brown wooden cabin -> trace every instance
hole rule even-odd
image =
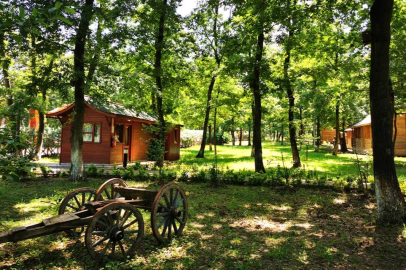
[[[83,145],[82,152],[84,163],[106,164],[123,163],[124,157],[124,153],[127,151],[128,161],[135,161],[146,160],[147,156],[146,152],[149,146],[145,144],[151,135],[143,132],[144,126],[152,125],[156,123],[156,119],[145,113],[138,113],[132,110],[124,108],[121,104],[111,103],[107,105],[102,105],[95,102],[90,98],[86,96],[83,135]],[[46,114],[48,118],[55,118],[59,119],[62,125],[60,163],[71,163],[71,153],[70,134],[73,118],[72,114],[75,104],[73,103],[53,110]],[[167,135],[165,149],[165,159],[170,161],[179,160],[180,156],[180,126],[176,125]]]
[[[347,146],[358,153],[368,153],[372,154],[372,137],[371,120],[371,116],[369,115],[361,121],[349,127],[352,131],[351,135],[347,132],[347,137],[351,137],[351,143]],[[398,114],[396,118],[396,124],[397,132],[394,152],[395,156],[406,156],[406,114]],[[395,134],[395,125],[393,128],[393,134]]]
[[[322,130],[321,133],[321,141],[322,143],[326,143],[328,142],[332,144],[336,135],[336,130],[334,129],[332,130]]]

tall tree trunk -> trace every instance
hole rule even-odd
[[[212,151],[212,125],[209,125],[209,150]]]
[[[206,142],[206,136],[208,123],[209,121],[211,105],[210,106],[211,102],[212,91],[213,91],[217,76],[213,74],[209,87],[207,97],[207,102],[206,107],[205,118],[203,128],[203,136],[200,149],[196,157],[197,158],[204,158],[204,154]],[[221,68],[220,67],[221,62],[221,58],[218,52],[218,43],[217,22],[217,18],[219,11],[219,2],[217,2],[215,8],[215,12],[214,16],[215,16],[213,27],[213,35],[214,43],[215,43],[213,51],[217,65],[217,69]],[[218,72],[216,71],[214,74]]]
[[[303,115],[303,110],[300,106],[299,111],[300,124],[299,137],[299,148],[301,152],[301,150],[302,144],[304,132]]]
[[[346,142],[345,127],[345,120],[343,119],[342,125],[343,133],[343,137],[340,141],[341,152],[344,153],[346,153],[348,151]]]
[[[286,89],[289,101],[289,110],[288,114],[289,126],[289,132],[291,148],[292,153],[293,165],[294,168],[301,167],[301,164],[300,157],[297,145],[296,134],[296,128],[294,124],[294,102],[295,98],[294,98],[289,76],[290,54],[290,50],[289,45],[286,51],[286,56],[284,62],[284,76],[286,87]],[[291,32],[289,32],[289,36],[292,36]]]
[[[393,122],[394,127],[393,142],[393,146],[395,152],[395,150],[396,142],[398,130],[397,125],[397,114],[398,113],[394,112],[394,124]]]
[[[375,184],[378,212],[378,223],[384,224],[391,223],[399,223],[405,221],[406,217],[406,204],[399,186],[394,160],[394,151],[392,142],[393,124],[393,120],[391,117],[391,97],[388,83],[389,79],[389,56],[390,34],[390,25],[393,8],[393,0],[375,0],[370,11],[371,29],[371,61],[370,84],[370,97],[373,145],[373,163]]]
[[[320,124],[321,126],[320,122],[320,118],[318,115],[316,118],[316,138],[317,136],[316,143],[316,147],[315,152],[318,152],[319,150],[319,148],[321,144],[321,135]]]
[[[207,129],[210,115],[211,103],[211,98],[213,89],[215,84],[216,78],[216,76],[213,76],[210,83],[208,91],[206,107],[205,118],[203,128],[203,132],[201,144],[200,149],[196,157],[197,158],[204,158],[204,154],[207,137]]]
[[[75,104],[73,121],[71,131],[71,135],[70,139],[71,145],[71,158],[70,179],[74,181],[86,180],[82,153],[83,139],[83,130],[85,107],[84,92],[85,94],[85,80],[84,57],[87,34],[89,28],[90,20],[92,19],[93,11],[93,0],[86,0],[82,12],[79,25],[76,36],[74,55],[74,75],[73,84],[75,88]]]
[[[231,133],[232,141],[232,145],[235,146],[235,137],[234,122],[234,117],[232,117],[231,122]]]
[[[163,0],[161,5],[158,11],[159,13],[159,19],[158,30],[156,38],[155,47],[155,62],[154,66],[155,72],[155,78],[157,91],[156,94],[156,108],[158,116],[158,124],[160,143],[160,147],[165,148],[166,134],[166,125],[164,117],[163,106],[163,99],[162,70],[162,53],[164,46],[164,39],[165,21],[167,9],[167,0]],[[157,160],[157,165],[162,169],[164,158],[164,151],[160,160]]]
[[[281,134],[280,132],[281,140],[281,145],[284,145],[284,126],[282,123],[281,130]]]
[[[251,146],[251,120],[249,117],[248,124],[248,130],[249,128],[248,133],[248,146]]]
[[[214,118],[213,122],[214,128],[214,138],[213,143],[214,141],[215,156],[217,156],[217,123],[216,119],[217,115],[217,104],[219,96],[219,94],[220,90],[218,89],[216,100],[216,102],[214,110]]]
[[[260,88],[260,67],[262,59],[263,50],[264,36],[263,25],[257,38],[257,45],[252,79],[251,86],[254,96],[254,132],[253,136],[254,138],[255,160],[255,172],[265,172],[265,169],[263,163],[262,149],[261,134],[261,127],[262,111],[261,100],[262,98]]]
[[[251,148],[251,157],[255,157],[255,141],[253,137],[253,140]],[[255,124],[255,115],[254,104],[251,105],[252,112],[253,122],[253,127]]]
[[[243,130],[244,129],[240,128],[239,139],[239,146],[243,145],[242,144],[243,134]]]
[[[9,75],[9,71],[10,60],[8,56],[7,55],[7,50],[5,40],[4,32],[0,32],[0,58],[2,71],[3,79],[3,84],[6,90],[7,96],[6,104],[9,109],[13,104],[13,99],[11,89],[10,79]],[[9,118],[11,121],[15,121],[15,116],[10,113]],[[16,133],[14,132],[13,136]]]
[[[335,115],[336,125],[336,133],[334,146],[334,150],[333,155],[337,155],[338,153],[338,147],[340,139],[340,135],[339,120],[339,100],[337,100],[336,107]]]

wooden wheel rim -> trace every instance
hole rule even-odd
[[[85,209],[84,204],[88,201],[92,201],[95,197],[96,190],[92,188],[84,187],[86,188],[80,188],[75,190],[71,192],[67,195],[65,197],[62,201],[59,208],[58,213],[60,215],[66,213],[71,213],[80,211]],[[77,227],[79,228],[64,231],[69,235],[72,235],[77,233],[79,234],[84,231],[84,227]]]
[[[125,181],[119,178],[114,178],[109,180],[102,184],[96,192],[95,197],[95,201],[99,201],[104,199],[105,198],[106,200],[110,199],[114,199],[120,197],[120,194],[114,190],[114,187],[117,186],[123,187],[127,187],[128,185]]]
[[[188,205],[186,195],[182,188],[176,184],[170,183],[161,188],[161,189],[156,196],[152,205],[151,216],[151,225],[154,235],[159,242],[164,242],[169,239],[174,235],[179,236],[182,232],[186,224],[188,213]]]
[[[90,255],[97,261],[102,261],[108,257],[112,259],[119,259],[124,260],[132,256],[142,240],[144,233],[144,223],[143,218],[139,210],[135,207],[127,203],[111,203],[100,209],[94,216],[92,221],[87,228],[86,232],[85,241],[86,247]]]

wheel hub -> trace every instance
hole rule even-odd
[[[113,241],[119,241],[123,239],[124,237],[124,230],[123,230],[120,228],[116,226],[114,227],[110,230],[109,236],[110,234],[110,239]]]

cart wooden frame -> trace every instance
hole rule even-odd
[[[63,199],[59,208],[59,215],[45,219],[40,223],[25,226],[15,227],[11,231],[0,234],[0,243],[20,241],[64,231],[71,235],[80,234],[87,226],[85,234],[85,245],[90,255],[97,261],[102,261],[107,258],[112,259],[125,259],[134,255],[135,251],[139,246],[143,238],[144,232],[144,221],[139,209],[143,209],[151,212],[151,226],[153,234],[159,242],[164,242],[181,234],[186,224],[188,213],[188,206],[186,194],[179,185],[172,183],[166,184],[159,191],[128,187],[126,182],[118,178],[113,178],[102,184],[98,190],[90,188],[80,188],[71,192]]]

